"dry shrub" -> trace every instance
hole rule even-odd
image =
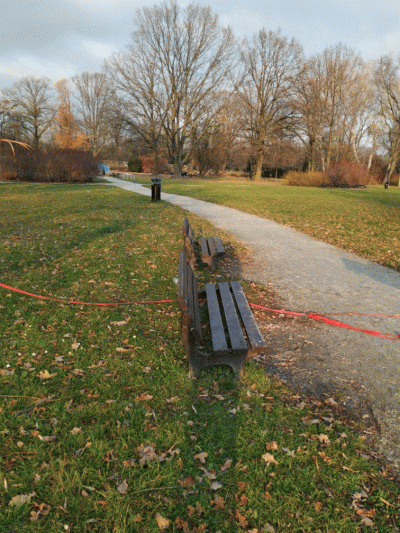
[[[153,169],[153,156],[140,156],[139,158],[141,162],[142,168],[141,172],[146,173],[152,173]],[[167,173],[169,169],[168,161],[165,157],[159,156],[157,163],[157,173],[162,174]]]
[[[327,184],[336,187],[345,187],[364,186],[369,183],[370,177],[368,169],[362,164],[352,162],[344,159],[331,163],[326,172],[327,180]]]
[[[288,185],[297,186],[320,187],[327,182],[327,178],[324,172],[306,172],[290,171],[284,176]]]
[[[70,149],[50,148],[46,150],[26,151],[21,151],[17,153],[16,157],[10,156],[2,161],[2,178],[24,181],[47,182],[57,182],[80,183],[92,181],[99,173],[98,167],[99,161],[90,152]]]

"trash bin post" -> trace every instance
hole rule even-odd
[[[151,178],[152,183],[151,190],[151,198],[153,202],[158,201],[160,201],[161,197],[161,178]]]

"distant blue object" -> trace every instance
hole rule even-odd
[[[110,172],[110,167],[106,165],[100,163],[98,166],[99,170],[101,171],[103,175]]]

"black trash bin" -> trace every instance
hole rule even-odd
[[[161,197],[161,178],[151,178],[152,184],[153,182],[151,189],[151,198],[153,202],[156,201],[160,201]]]

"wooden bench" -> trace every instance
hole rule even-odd
[[[256,323],[241,285],[239,281],[224,282],[216,284],[207,283],[202,294],[206,297],[211,334],[212,350],[209,354],[201,351],[202,335],[202,328],[200,314],[199,294],[196,277],[184,251],[181,251],[179,260],[178,297],[181,313],[181,336],[190,364],[190,372],[194,377],[198,376],[202,368],[217,365],[229,365],[237,376],[242,375],[245,362],[249,355],[261,351],[265,348],[265,343]]]
[[[201,257],[203,262],[209,266],[211,270],[214,270],[216,258],[224,254],[225,250],[220,238],[218,236],[212,237],[203,237],[196,241],[190,224],[187,218],[185,216],[183,223],[183,228],[182,228],[184,240],[184,248],[191,265],[194,269],[196,262],[196,253],[195,255],[196,246],[200,246],[201,250]]]

